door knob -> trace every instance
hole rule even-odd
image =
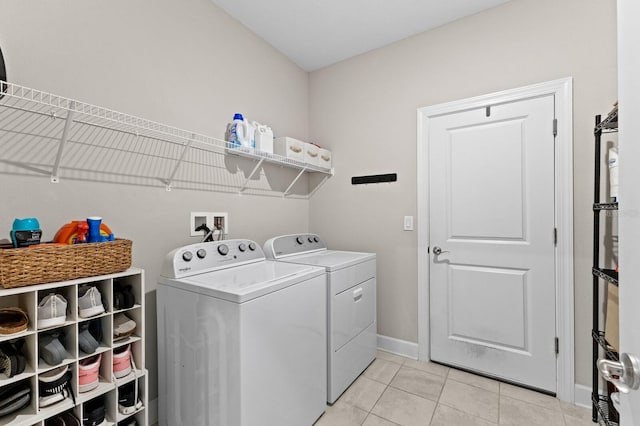
[[[620,392],[627,393],[632,390],[637,390],[640,386],[640,360],[634,355],[623,353],[620,356],[620,361],[616,361],[601,359],[597,363],[599,371],[603,378],[616,386]]]
[[[434,255],[439,255],[443,253],[447,253],[450,251],[442,250],[442,248],[438,246],[434,246],[436,247],[433,247],[433,251]]]

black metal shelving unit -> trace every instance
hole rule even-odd
[[[601,166],[602,162],[601,139],[603,133],[616,132],[618,128],[618,110],[616,106],[603,121],[600,115],[595,116],[595,126],[594,130],[595,148],[594,197],[593,211],[594,215],[593,230],[593,326],[592,333],[593,343],[592,410],[592,421],[605,426],[618,426],[618,415],[607,395],[600,394],[599,387],[601,380],[597,367],[597,361],[602,353],[606,358],[618,361],[618,354],[606,339],[603,324],[600,324],[600,292],[602,284],[606,285],[611,284],[618,286],[618,273],[611,269],[600,268],[600,227],[601,211],[618,211],[618,203],[600,203]]]

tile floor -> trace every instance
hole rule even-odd
[[[314,426],[418,426],[488,426],[492,425],[593,426],[590,410],[561,402],[557,399],[546,395],[432,363],[420,362],[384,352],[379,350],[377,359],[367,369],[324,414]]]

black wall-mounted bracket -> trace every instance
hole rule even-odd
[[[352,177],[351,180],[352,185],[380,183],[397,182],[397,173],[390,173],[392,174],[387,174],[373,175]]]

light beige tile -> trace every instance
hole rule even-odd
[[[446,377],[449,370],[449,368],[436,363],[412,360],[408,359],[402,364],[406,367],[413,368],[433,374],[444,377]]]
[[[385,384],[375,381],[364,376],[360,376],[345,392],[340,398],[340,401],[355,406],[368,412],[372,409],[375,404],[386,388]]]
[[[497,423],[498,419],[499,394],[492,392],[473,386],[465,384],[452,380],[447,380],[439,400],[440,403],[478,417],[480,417],[491,422]]]
[[[393,362],[399,364],[403,364],[409,358],[407,358],[387,352],[386,351],[378,350],[377,353],[377,358],[383,359],[387,361]]]
[[[388,387],[374,407],[371,413],[402,426],[428,426],[436,406],[435,402],[420,397],[398,389]]]
[[[498,393],[500,384],[498,381],[452,368],[449,371],[447,378],[449,380],[454,380],[463,383],[482,388],[492,392]]]
[[[363,424],[363,426],[397,426],[397,424],[384,419],[375,415],[371,414],[368,415],[370,416],[368,416]]]
[[[500,415],[499,424],[513,426],[565,426],[564,416],[561,411],[547,409],[537,405],[529,403],[502,395],[500,397]]]
[[[361,426],[367,416],[367,412],[345,403],[338,401],[332,406],[327,409],[327,410],[314,425],[317,426]]]
[[[581,407],[571,403],[560,401],[561,408],[565,415],[591,421],[592,410],[588,408]]]
[[[596,426],[597,424],[598,423],[593,423],[590,417],[588,418],[590,419],[585,419],[564,414],[564,417],[566,426]]]
[[[389,385],[391,386],[437,402],[444,384],[445,378],[440,376],[433,375],[423,371],[403,367],[402,366]]]
[[[491,426],[496,424],[480,418],[441,404],[439,404],[436,409],[430,426]]]
[[[504,383],[500,383],[500,394],[512,398],[533,404],[550,410],[561,411],[559,400],[554,397],[538,392]]]
[[[389,384],[395,375],[398,371],[402,365],[381,359],[377,359],[363,372],[364,376],[377,381],[385,384]]]

